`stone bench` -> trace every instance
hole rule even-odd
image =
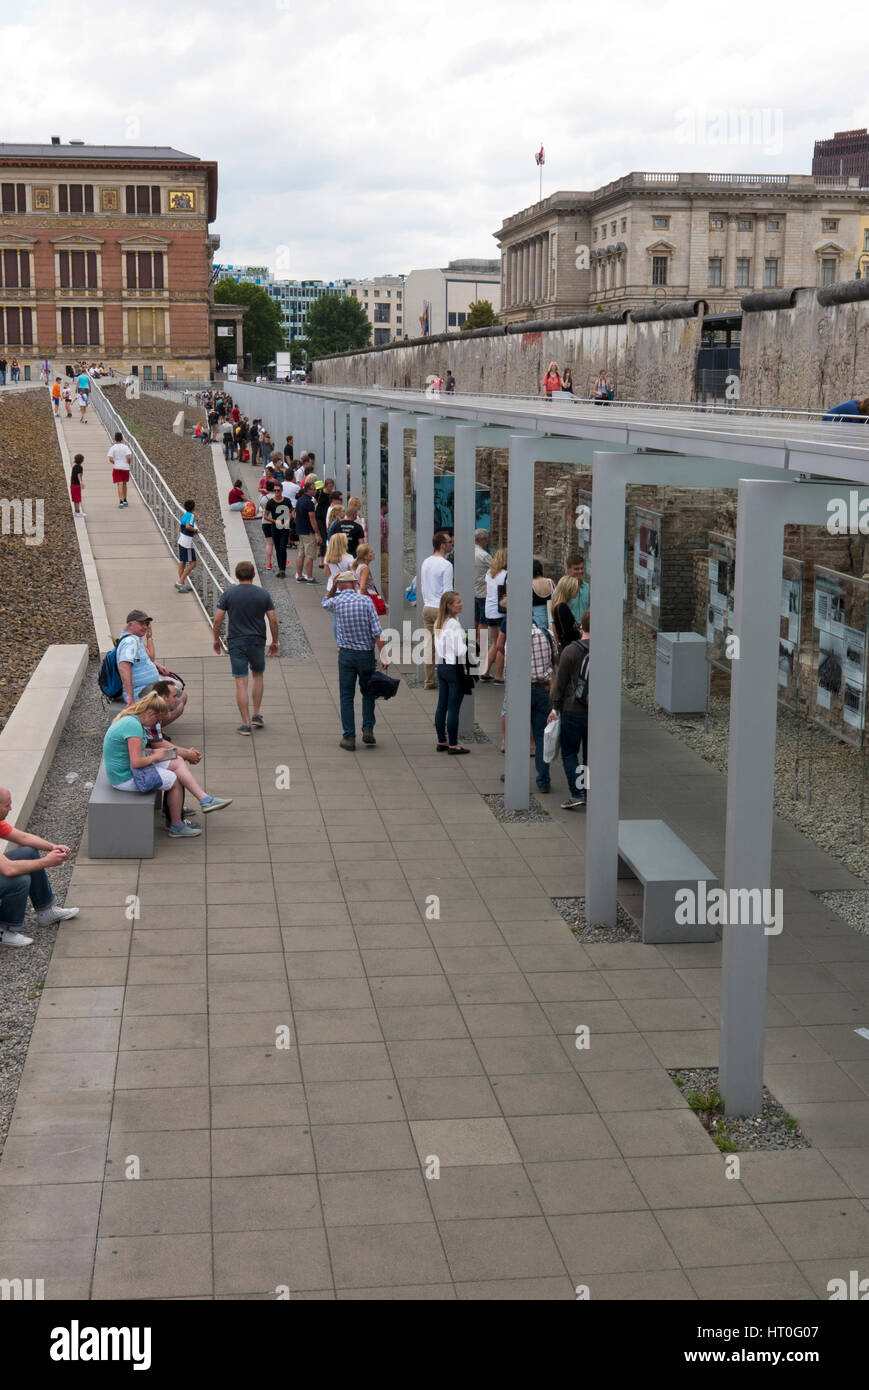
[[[619,878],[636,877],[644,886],[642,937],[643,943],[708,942],[716,939],[716,927],[710,924],[682,925],[675,921],[676,906],[675,895],[680,888],[690,888],[696,895],[699,883],[707,891],[718,886],[717,878],[663,820],[619,820],[618,833]]]
[[[117,858],[126,859],[154,858],[154,830],[155,812],[160,794],[158,790],[148,793],[135,793],[120,791],[113,787],[106,776],[105,763],[101,760],[99,772],[90,797],[88,811],[88,854],[91,859]]]

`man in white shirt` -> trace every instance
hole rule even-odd
[[[127,485],[129,480],[131,459],[131,452],[128,446],[124,443],[122,433],[116,432],[114,438],[115,442],[108,452],[107,457],[112,465],[112,472],[113,482],[118,486],[119,506],[120,510],[128,506],[127,495]]]
[[[436,689],[434,658],[434,632],[442,593],[453,588],[453,566],[446,556],[451,547],[451,538],[446,531],[437,531],[433,538],[433,554],[422,563],[419,577],[421,594],[423,602],[423,620],[426,633],[425,652],[425,676],[424,689]]]

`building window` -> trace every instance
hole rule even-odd
[[[621,232],[624,233],[626,232],[627,222],[627,218],[621,218]]]
[[[379,298],[380,294],[380,293],[379,289],[374,289],[373,294],[375,298]]]
[[[664,256],[656,256],[652,258],[652,285],[667,285],[667,275],[668,257]]]
[[[33,328],[32,311],[30,307],[0,306],[0,346],[33,346]]]
[[[164,253],[147,251],[127,251],[126,256],[126,289],[164,289]]]
[[[710,227],[714,230],[722,230],[724,227],[724,219],[721,217],[715,216],[710,218]]]
[[[749,217],[743,217],[738,220],[738,226],[740,231],[749,231],[753,230],[754,222],[753,218]]]
[[[457,317],[456,312],[448,312],[448,327],[457,327]]]
[[[98,268],[96,251],[79,251],[60,251],[58,255],[59,275],[58,279],[60,288],[85,289],[98,289]]]
[[[87,346],[97,346],[100,342],[100,323],[99,310],[95,308],[61,308],[61,345],[66,347]]]
[[[125,310],[128,345],[132,347],[147,347],[165,344],[167,340],[166,327],[166,311],[161,308],[140,308]]]
[[[390,305],[384,303],[374,305],[374,323],[388,323],[390,320]]]
[[[764,288],[776,288],[778,285],[778,272],[779,262],[777,258],[765,258],[764,263]]]
[[[772,231],[779,231],[781,228],[781,219],[778,217],[768,217],[766,222],[767,230]]]
[[[593,228],[593,241],[597,241],[598,237],[597,228]]]
[[[721,287],[722,283],[722,259],[719,257],[713,257],[708,259],[708,277],[707,281],[708,287]]]
[[[384,290],[384,294],[387,299],[391,298],[391,291],[388,289]]]
[[[653,228],[658,229],[668,229],[670,224],[670,220],[669,216],[653,216]]]
[[[461,327],[466,322],[467,314],[463,312],[459,312],[457,318],[458,326]]]
[[[63,213],[94,213],[93,185],[61,184],[58,187],[58,212]]]
[[[381,346],[390,342],[390,332],[389,328],[374,328],[374,346]]]
[[[837,232],[839,227],[839,219],[833,218],[822,218],[822,231],[827,232]]]
[[[617,224],[616,221],[612,221],[610,225],[610,231],[612,236],[616,235]]]
[[[126,190],[126,214],[131,215],[159,215],[161,211],[161,191],[159,186],[141,185],[127,185]]]
[[[863,241],[863,248],[864,252],[869,252],[869,229],[864,230]]]
[[[396,291],[396,298],[399,302],[400,301],[402,297],[402,293],[400,290]]]
[[[736,260],[736,287],[749,287],[751,284],[751,259],[747,257],[738,257]]]
[[[26,186],[22,183],[4,183],[0,187],[0,209],[4,213],[26,213]]]
[[[825,257],[821,259],[821,286],[828,286],[836,283],[837,275],[837,258],[833,257]]]
[[[354,288],[350,290],[350,296],[356,298],[357,296],[357,290]]]
[[[31,283],[30,268],[30,251],[24,250],[5,248],[0,255],[0,285],[4,288],[30,288]]]

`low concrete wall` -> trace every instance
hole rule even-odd
[[[819,303],[815,289],[797,290],[793,306],[744,314],[740,360],[740,405],[800,410],[824,409],[856,396],[869,396],[869,303],[864,299],[826,305]]]
[[[86,644],[53,644],[48,647],[32,675],[0,735],[0,783],[12,792],[10,823],[25,828],[39,794],[88,663],[88,648]]]
[[[112,648],[114,644],[98,574],[87,529],[82,522],[75,527],[85,578],[96,638],[100,653],[104,654]],[[71,462],[59,417],[55,417],[55,426],[66,478],[71,476]],[[70,510],[75,510],[67,487]]]

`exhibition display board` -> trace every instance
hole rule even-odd
[[[867,622],[869,611],[869,581],[816,566],[814,573],[813,629],[813,660],[814,684],[811,706],[811,717],[843,741],[862,746],[865,731]]]
[[[636,618],[658,631],[660,625],[661,583],[661,547],[662,519],[659,514],[637,507],[634,512],[633,583],[633,611]]]

